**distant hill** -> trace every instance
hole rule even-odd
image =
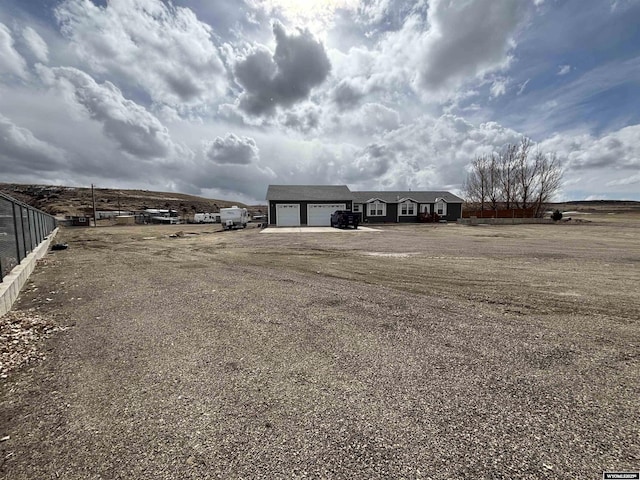
[[[96,210],[126,211],[141,210],[148,208],[177,210],[180,214],[186,213],[191,215],[196,212],[214,212],[221,208],[229,207],[235,205],[248,208],[252,214],[257,214],[259,209],[266,214],[266,206],[247,206],[239,202],[217,199],[209,199],[197,196],[170,192],[159,192],[144,190],[134,190],[95,188]],[[0,183],[0,191],[21,201],[56,216],[92,214],[93,209],[91,188],[39,185],[10,184]]]
[[[622,200],[582,200],[580,201],[568,201],[549,204],[550,209],[564,211],[570,210],[573,211],[589,213],[609,212],[622,213],[636,213],[640,212],[640,201]]]

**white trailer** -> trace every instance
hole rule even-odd
[[[249,220],[248,212],[246,208],[241,208],[237,206],[233,206],[229,208],[224,208],[220,209],[220,217],[222,225],[224,230],[236,228],[245,228]]]
[[[195,213],[194,216],[194,223],[221,223],[220,214],[216,213]]]

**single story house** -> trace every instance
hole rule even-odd
[[[449,192],[443,191],[356,191],[354,195],[353,211],[361,214],[362,223],[410,223],[420,221],[420,216],[437,214],[440,219],[450,221],[456,221],[462,217],[462,206],[463,200]]]
[[[361,223],[389,223],[418,222],[424,214],[437,214],[442,220],[455,221],[461,217],[463,200],[449,192],[440,191],[350,191],[346,185],[269,185],[266,198],[269,205],[268,224],[279,226],[330,226],[330,215],[337,210],[347,210],[361,213]]]

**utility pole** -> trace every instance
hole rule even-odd
[[[92,196],[93,207],[94,227],[97,227],[97,220],[96,209],[95,198],[94,189],[94,185],[92,182],[91,186]]]

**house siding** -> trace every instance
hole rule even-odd
[[[456,221],[462,217],[462,203],[447,203],[447,215],[443,217],[448,221]]]
[[[398,205],[393,203],[386,203],[386,215],[382,216],[367,216],[368,209],[368,205],[364,203],[363,207],[362,218],[364,223],[397,223],[397,219]]]

